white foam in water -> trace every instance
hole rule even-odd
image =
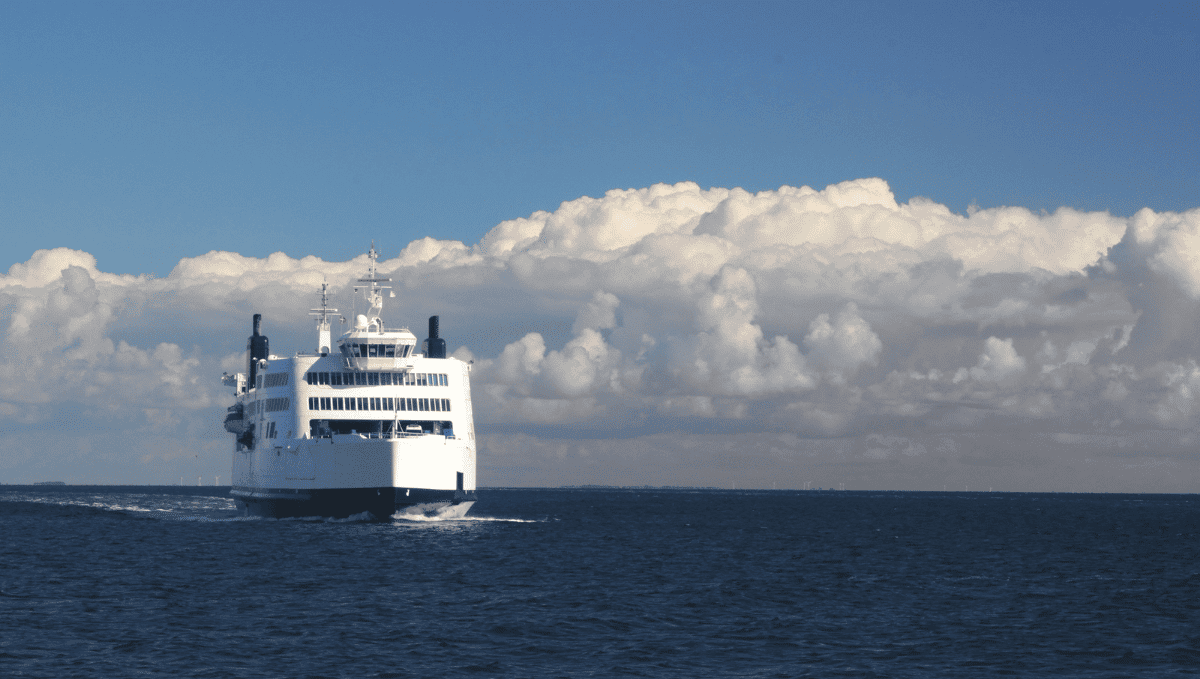
[[[536,520],[475,516],[446,516],[442,515],[428,516],[421,514],[408,514],[398,513],[391,516],[396,522],[407,521],[421,523],[444,522],[466,523],[473,522],[502,522],[525,523],[538,523],[542,521]]]
[[[371,522],[377,521],[372,513],[368,511],[364,511],[362,512],[342,519],[326,517],[323,520],[328,523],[348,523]]]
[[[71,497],[36,495],[23,496],[18,494],[15,498],[24,501],[51,505],[85,507],[109,511],[133,513],[153,513],[158,512],[174,515],[185,513],[213,511],[230,511],[236,507],[232,499],[215,497],[187,497],[149,494],[145,495],[117,493],[109,496],[95,495],[80,497]],[[179,516],[169,516],[163,518],[188,518]]]

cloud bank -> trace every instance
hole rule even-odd
[[[495,485],[621,484],[938,489],[1200,491],[1197,461],[1200,338],[1200,209],[1179,213],[1140,212],[1129,218],[1063,208],[1047,214],[1009,206],[957,214],[927,199],[898,203],[885,181],[865,178],[816,190],[805,187],[755,193],[683,183],[609,192],[496,225],[475,245],[424,237],[379,264],[398,284],[385,316],[420,329],[426,316],[438,312],[455,355],[474,360],[473,389],[481,446],[481,483]],[[6,421],[0,472],[9,482],[42,480],[159,482],[228,473],[228,435],[220,428],[220,411],[232,400],[218,381],[221,371],[240,369],[251,312],[262,312],[275,354],[314,348],[315,336],[306,315],[325,279],[342,311],[353,308],[351,288],[367,261],[333,262],[275,254],[261,260],[221,251],[181,261],[166,278],[104,274],[89,254],[64,248],[39,252],[0,277],[0,311],[6,339],[0,357],[0,414]]]

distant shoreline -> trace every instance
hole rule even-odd
[[[730,488],[712,487],[668,486],[570,485],[558,486],[531,486],[527,487],[505,486],[479,486],[478,491],[577,491],[652,492],[706,492],[744,494],[818,494],[838,495],[842,494],[913,493],[955,496],[1044,495],[1125,495],[1134,496],[1157,495],[1197,495],[1192,493],[1101,492],[979,490],[965,491],[943,490],[902,490],[814,488],[810,489]],[[198,486],[171,484],[70,484],[63,482],[39,482],[27,484],[0,483],[0,492],[20,490],[47,492],[61,492],[94,490],[98,492],[118,492],[139,493],[154,492],[203,496],[228,497],[231,490],[229,485],[214,486],[210,485]]]

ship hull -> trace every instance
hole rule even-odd
[[[275,518],[317,517],[343,519],[354,517],[368,520],[385,521],[397,515],[450,518],[462,517],[476,500],[476,494],[472,491],[385,487],[367,488],[303,489],[276,488],[266,489],[234,487],[231,492],[242,515]]]

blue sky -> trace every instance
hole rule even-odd
[[[335,306],[348,311],[372,239],[398,292],[383,317],[418,329],[435,312],[455,355],[474,362],[472,385],[482,485],[628,484],[928,489],[1200,492],[1200,183],[1197,129],[1200,19],[1193,3],[474,3],[148,2],[11,2],[0,10],[0,402],[0,482],[156,483],[229,474],[231,439],[220,423],[233,398],[216,376],[243,369],[250,314],[261,312],[272,350],[284,356],[316,342],[308,312],[326,280]]]
[[[4,268],[43,248],[66,246],[93,253],[102,271],[166,275],[179,260],[215,249],[262,257],[273,251],[348,260],[372,237],[390,253],[425,235],[472,244],[497,223],[609,190],[683,181],[754,191],[882,176],[901,201],[924,195],[961,213],[971,204],[1053,210],[1061,205],[1128,216],[1138,209],[1185,210],[1199,195],[1196,76],[1198,21],[1194,5],[1129,3],[313,3],[22,3],[6,4],[0,37],[0,224],[6,236]]]

